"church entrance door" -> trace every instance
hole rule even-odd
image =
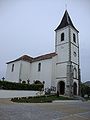
[[[65,91],[65,83],[62,81],[61,80],[58,84],[58,90],[61,95],[64,95]]]
[[[77,95],[77,85],[74,81],[73,88],[73,94],[76,95]]]

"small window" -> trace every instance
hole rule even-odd
[[[61,36],[61,41],[64,41],[64,33],[62,33]]]
[[[75,58],[77,55],[75,51],[73,51],[75,52],[73,53]]]
[[[15,71],[14,70],[14,64],[12,64],[12,67],[11,72]]]
[[[38,66],[38,72],[42,71],[41,70],[41,63],[39,63]]]
[[[73,40],[76,44],[76,36],[73,32]]]

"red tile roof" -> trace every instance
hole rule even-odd
[[[53,53],[51,53],[39,56],[34,58],[33,61],[34,62],[47,59],[51,59],[53,57],[57,55],[54,51]]]
[[[23,60],[23,61],[32,62],[32,60],[33,58],[27,55],[24,55],[12,61],[5,63],[7,64],[18,61]]]
[[[51,53],[39,56],[34,58],[27,55],[24,55],[17,59],[6,63],[7,64],[17,61],[23,60],[24,61],[30,62],[30,63],[42,60],[50,59],[55,56],[58,55],[54,52],[52,53]]]

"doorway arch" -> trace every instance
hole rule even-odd
[[[64,95],[65,91],[65,82],[61,81],[58,83],[58,90],[59,94]]]
[[[77,95],[77,83],[75,81],[73,84],[73,95]]]

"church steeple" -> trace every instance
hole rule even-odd
[[[55,51],[57,54],[57,60],[56,67],[57,75],[56,73],[57,84],[58,88],[57,86],[57,92],[58,90],[60,94],[63,94],[69,96],[75,95],[79,95],[79,90],[78,92],[79,88],[80,76],[79,70],[80,72],[79,63],[79,46],[78,31],[74,26],[70,17],[67,11],[68,10],[66,10],[62,19],[59,25],[56,29],[55,32]]]
[[[78,33],[78,31],[74,26],[68,13],[67,10],[66,10],[62,19],[59,25],[55,30],[55,31],[65,27],[69,25],[72,26]]]

